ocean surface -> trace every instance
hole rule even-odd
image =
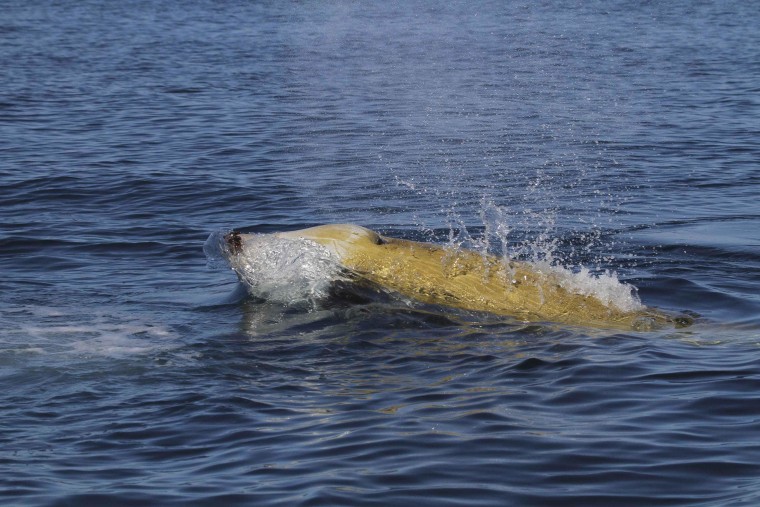
[[[760,505],[760,3],[753,1],[598,2],[594,1],[364,2],[5,0],[0,7],[0,502],[4,506],[150,505],[155,506],[715,506]],[[335,222],[361,224],[389,236],[476,248],[517,259],[555,263],[591,285],[633,286],[642,304],[695,316],[690,327],[628,332],[510,319],[390,298],[356,304],[338,301],[270,301],[249,295],[213,244],[231,229],[261,234]]]

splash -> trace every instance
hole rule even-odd
[[[471,226],[452,208],[447,213],[449,228],[448,242],[451,247],[472,249],[484,255],[491,255],[501,258],[505,265],[512,261],[528,262],[538,272],[553,280],[564,289],[576,294],[595,297],[605,305],[626,312],[640,311],[645,308],[638,296],[636,287],[621,281],[615,270],[592,270],[586,266],[573,263],[565,252],[561,252],[561,244],[555,224],[557,216],[552,211],[536,212],[524,209],[517,211],[507,206],[498,206],[493,200],[483,197],[480,204],[479,218],[482,224]],[[580,238],[581,246],[577,247],[586,252],[590,252],[594,243],[599,241],[598,231],[591,231]],[[605,258],[604,262],[612,262],[612,258]]]
[[[482,252],[501,256],[505,262],[516,260],[522,260],[533,265],[536,270],[552,278],[562,287],[572,293],[595,297],[605,305],[626,312],[638,311],[645,308],[638,296],[636,287],[621,281],[616,272],[608,269],[600,272],[595,272],[585,266],[574,266],[566,262],[559,251],[559,243],[554,225],[555,219],[553,214],[529,214],[528,218],[534,225],[537,231],[533,237],[519,240],[511,239],[516,229],[509,224],[514,215],[507,207],[497,205],[493,202],[484,198],[481,203],[480,217],[483,223],[483,234],[481,238],[474,239],[466,232],[460,235],[468,238],[467,242]],[[590,242],[598,237],[593,234],[589,234]]]
[[[558,283],[562,287],[572,293],[594,297],[600,301],[606,306],[615,308],[625,312],[633,312],[645,309],[637,294],[637,290],[634,286],[620,281],[616,273],[608,270],[598,273],[593,273],[587,268],[582,266],[575,270],[547,261],[534,262],[537,269],[551,275]]]
[[[243,246],[238,252],[231,252],[225,243],[219,246],[220,237],[209,238],[208,244],[216,244],[221,250],[208,249],[207,253],[215,263],[219,251],[240,278],[254,297],[287,305],[304,303],[313,304],[328,297],[334,281],[344,278],[343,269],[333,254],[326,248],[312,241],[294,238],[280,238],[266,234],[246,235]]]

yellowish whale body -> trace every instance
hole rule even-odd
[[[593,327],[639,330],[649,330],[670,326],[681,327],[690,323],[687,317],[675,317],[644,306],[636,301],[625,308],[601,301],[595,294],[585,294],[568,286],[567,281],[555,270],[538,268],[527,262],[508,261],[470,250],[386,237],[357,225],[335,224],[270,235],[279,240],[296,240],[316,243],[354,277],[364,279],[420,302],[513,317],[525,321],[545,321]],[[253,235],[234,233],[226,237],[233,254],[246,250]]]

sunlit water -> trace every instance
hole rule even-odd
[[[4,2],[0,22],[0,501],[4,505],[755,505],[760,499],[760,85],[760,7],[756,2],[578,3],[384,3],[186,2]],[[333,222],[355,222],[391,236],[459,245],[563,267],[601,291],[629,283],[643,304],[700,315],[690,328],[625,333],[499,318],[375,297],[356,304],[303,305],[249,295],[226,264],[203,250],[209,237],[233,229],[264,234]]]

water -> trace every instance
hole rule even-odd
[[[758,2],[578,2],[390,3],[184,2],[9,2],[3,2],[0,33],[0,493],[3,505],[753,505],[760,501],[760,254],[760,39]],[[210,235],[233,229],[262,233],[347,221],[407,239],[463,243],[522,258],[552,260],[573,271],[606,272],[635,287],[646,305],[701,315],[690,328],[631,333],[516,321],[377,299],[365,304],[304,307],[248,297],[229,268],[210,269],[202,246]]]

